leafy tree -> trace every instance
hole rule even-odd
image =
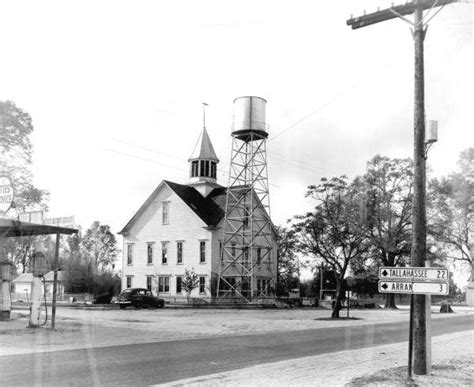
[[[106,225],[102,225],[96,220],[85,233],[82,242],[83,253],[86,260],[91,266],[94,273],[95,273],[99,270],[102,272],[113,268],[119,252],[116,239],[114,235],[110,230],[110,226]]]
[[[296,253],[297,245],[295,230],[281,227],[276,227],[277,233],[278,252],[277,269],[277,295],[288,294],[289,290],[296,288],[298,285],[300,266],[299,258]]]
[[[378,155],[367,163],[366,173],[361,177],[354,179],[353,189],[359,192],[365,212],[362,217],[363,223],[361,230],[372,246],[369,252],[371,257],[384,266],[394,266],[405,263],[411,252],[411,227],[412,205],[413,173],[413,165],[411,159],[392,159]],[[395,294],[387,294],[385,308],[396,308]]]
[[[117,274],[104,270],[111,265],[105,266],[100,263],[104,261],[101,257],[97,258],[99,263],[97,266],[94,254],[95,250],[100,243],[107,243],[107,239],[103,237],[102,242],[90,243],[93,238],[85,239],[79,227],[79,233],[71,235],[65,238],[61,248],[63,260],[61,267],[66,272],[66,291],[73,293],[86,293],[93,294],[98,297],[97,300],[102,303],[109,302],[112,296],[120,291],[121,281]],[[90,235],[92,229],[97,230],[94,226],[88,230]],[[110,251],[114,251],[114,249],[106,248]],[[108,232],[108,226],[104,227]],[[92,245],[92,251],[88,250]],[[109,262],[110,257],[105,260]],[[98,268],[102,269],[97,273]],[[108,244],[114,244],[109,241]]]
[[[193,267],[191,270],[187,269],[185,269],[185,273],[182,282],[182,286],[184,290],[186,293],[188,300],[193,290],[197,288],[199,285],[199,277],[195,272]]]
[[[362,259],[350,261],[351,276],[347,278],[347,283],[350,290],[360,295],[365,295],[371,297],[378,293],[378,275],[377,252],[374,246],[369,246],[368,250]]]
[[[364,235],[361,234],[359,224],[359,207],[354,194],[351,190],[346,177],[342,176],[330,179],[322,178],[320,184],[309,186],[307,194],[317,202],[314,211],[302,216],[296,217],[296,222],[293,226],[299,238],[299,248],[302,252],[324,261],[334,272],[336,276],[336,297],[332,313],[332,318],[338,318],[341,307],[341,301],[344,295],[343,290],[344,280],[350,261],[361,258],[368,248]]]
[[[32,119],[31,119],[30,115],[19,108],[11,101],[0,101],[0,148],[2,151],[2,155],[6,158],[14,157],[19,158],[29,163],[31,160],[32,145],[29,137],[33,131]]]
[[[428,233],[436,247],[441,248],[441,253],[438,248],[430,249],[433,254],[439,253],[454,260],[467,262],[473,267],[474,235],[474,148],[468,148],[460,154],[460,158],[458,163],[459,171],[450,175],[446,178],[432,179],[429,184],[428,195]],[[471,269],[471,278],[474,271]]]
[[[10,101],[0,101],[0,152],[2,156],[0,160],[0,175],[7,176],[11,181],[14,192],[14,201],[10,210],[12,216],[26,211],[47,210],[48,192],[35,187],[33,183],[33,176],[31,170],[32,152],[33,148],[30,137],[33,131],[32,119],[30,115]],[[27,237],[25,238],[9,238],[4,243],[5,255],[9,257],[16,267],[20,268],[23,273],[27,270],[31,253],[31,248],[36,238]]]
[[[10,101],[0,101],[0,150],[2,157],[0,160],[0,168],[1,174],[8,176],[12,183],[15,194],[14,203],[14,208],[17,213],[22,212],[36,210],[47,210],[46,202],[49,194],[45,191],[35,187],[32,181],[33,177],[31,172],[32,154],[33,149],[30,138],[33,131],[33,125],[30,115]]]

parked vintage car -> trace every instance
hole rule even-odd
[[[146,307],[155,307],[160,308],[164,307],[164,300],[154,296],[150,290],[143,288],[129,288],[122,291],[118,297],[116,302],[122,310],[129,306],[134,306],[135,308]]]

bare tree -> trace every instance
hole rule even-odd
[[[193,290],[199,286],[199,278],[197,274],[195,272],[193,267],[191,270],[187,269],[185,269],[185,273],[182,282],[182,286],[184,290],[186,293],[188,301]]]

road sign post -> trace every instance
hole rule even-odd
[[[413,348],[414,294],[431,295],[449,295],[449,273],[446,268],[426,267],[381,267],[379,270],[379,276],[378,289],[380,293],[410,294],[410,315],[409,338],[408,367],[408,377],[411,378],[412,368]],[[430,368],[431,355],[427,356],[428,363],[426,367]],[[431,351],[431,343],[426,343],[426,349]],[[429,310],[430,305],[427,305],[425,309]],[[431,341],[428,336],[427,341]]]

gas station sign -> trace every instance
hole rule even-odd
[[[5,176],[0,176],[0,213],[6,213],[9,209],[13,201],[13,187],[9,178]]]

